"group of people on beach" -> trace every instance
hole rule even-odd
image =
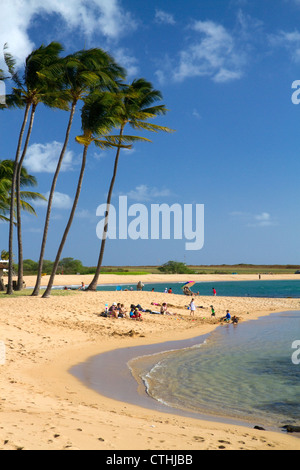
[[[143,320],[142,313],[147,312],[151,314],[172,315],[177,315],[169,311],[168,306],[166,302],[160,304],[152,302],[151,305],[158,306],[161,308],[157,310],[143,309],[140,304],[136,305],[130,304],[129,314],[123,304],[114,302],[109,308],[107,303],[104,310],[100,315],[101,316],[115,318],[126,318],[133,319],[141,321]]]
[[[231,320],[233,324],[237,324],[239,320],[239,318],[235,316],[232,317],[229,311],[230,310],[226,310],[226,314],[225,316],[220,318],[220,322],[221,321],[228,323],[229,323]],[[195,304],[195,300],[193,297],[192,299],[188,307],[188,308],[190,311],[190,316],[194,316],[197,307]],[[211,312],[211,317],[215,317],[216,315],[215,309],[214,309],[213,305],[210,306]]]
[[[122,318],[126,318],[135,320],[139,321],[143,321],[142,313],[147,312],[151,314],[170,315],[178,315],[169,311],[168,305],[165,301],[161,304],[153,302],[150,304],[161,308],[158,310],[151,310],[149,309],[145,310],[139,305],[133,305],[132,303],[128,312],[125,307],[122,303],[113,302],[109,308],[107,303],[104,311],[99,316],[109,317],[117,319]],[[239,318],[236,316],[231,316],[229,310],[226,310],[226,315],[220,318],[220,322],[231,323],[236,324],[239,322]],[[197,308],[205,308],[203,307],[199,307],[195,305],[195,300],[193,297],[191,301],[187,307],[190,311],[190,316],[194,317]],[[210,305],[211,313],[211,317],[216,317],[216,313],[213,305]]]
[[[140,305],[136,306],[132,305],[131,304],[129,314],[123,304],[114,302],[106,311],[106,315],[115,318],[128,318],[137,320],[142,321],[143,319],[141,313],[142,309]]]

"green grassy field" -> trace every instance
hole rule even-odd
[[[13,294],[8,296],[4,290],[4,292],[0,292],[0,299],[5,298],[16,298],[22,296],[30,296],[33,291],[33,289],[24,289],[21,291],[14,291]],[[56,296],[66,296],[73,295],[77,293],[77,291],[68,290],[63,290],[53,289],[51,293],[51,295]],[[42,293],[45,291],[41,288],[40,295],[44,294]]]
[[[286,274],[294,274],[296,270],[300,270],[300,265],[261,265],[239,264],[237,265],[187,265],[188,268],[192,270],[196,274],[230,274],[234,273],[241,274],[255,274],[259,273]],[[151,274],[162,274],[158,266],[123,266],[119,267],[107,266],[103,267],[102,274],[134,275]]]

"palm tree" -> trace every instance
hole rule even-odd
[[[5,216],[9,214],[12,194],[12,182],[14,167],[14,162],[11,160],[0,161],[0,220],[8,222],[11,220]],[[31,201],[40,200],[46,200],[44,196],[39,193],[26,190],[20,192],[21,209],[31,214],[36,215],[35,209],[30,203]],[[28,173],[25,167],[22,167],[20,178],[20,182],[21,188],[27,188],[37,186],[37,182],[36,178]],[[17,225],[18,219],[15,211],[14,218],[14,224]]]
[[[151,131],[152,132],[160,132],[158,131],[173,132],[167,127],[159,126],[146,121],[157,116],[166,114],[167,110],[164,105],[152,105],[157,101],[162,99],[161,93],[153,88],[151,83],[142,78],[134,81],[129,85],[125,86],[121,92],[123,105],[120,117],[121,122],[119,136],[111,137],[107,139],[118,147],[115,159],[113,174],[108,192],[104,226],[99,257],[94,278],[86,290],[95,291],[97,286],[102,264],[108,227],[109,209],[118,166],[121,146],[124,141],[128,142],[139,141],[150,141],[146,138],[134,136],[124,136],[124,127],[128,124],[134,129]]]
[[[85,99],[85,103],[82,109],[81,115],[83,135],[76,137],[76,141],[84,146],[83,152],[81,169],[78,181],[77,189],[68,222],[65,229],[56,257],[47,287],[42,297],[46,298],[50,296],[51,291],[60,259],[67,237],[73,221],[76,208],[78,203],[82,185],[86,162],[87,153],[90,145],[93,143],[102,149],[114,147],[116,145],[107,141],[104,137],[109,133],[111,129],[119,124],[120,102],[117,95],[109,92],[102,92],[98,90],[93,92]],[[124,145],[123,148],[130,148],[130,146]]]
[[[59,67],[65,87],[65,91],[69,96],[69,101],[71,105],[70,115],[64,142],[53,179],[48,201],[48,205],[45,220],[44,229],[40,253],[36,284],[31,296],[37,296],[39,293],[42,274],[44,256],[49,226],[53,199],[57,181],[69,139],[73,119],[78,101],[84,99],[93,87],[110,88],[116,88],[116,80],[123,78],[125,73],[123,69],[117,65],[110,55],[98,48],[95,49],[82,50],[68,56],[52,68],[50,67],[46,72],[46,76],[50,79],[52,74],[56,75],[57,66]]]
[[[19,196],[20,174],[22,166],[26,153],[32,128],[37,105],[42,102],[48,106],[53,107],[59,107],[66,110],[66,105],[64,101],[57,97],[57,82],[53,81],[51,84],[39,76],[39,72],[57,61],[63,47],[58,42],[53,42],[46,46],[42,46],[31,53],[26,59],[23,78],[21,79],[18,72],[15,68],[14,60],[10,54],[5,53],[4,57],[12,79],[15,85],[12,90],[12,94],[7,97],[7,102],[8,106],[14,106],[25,109],[23,120],[20,131],[14,164],[14,169],[12,181],[12,194],[14,194],[17,187],[17,207],[19,203]],[[11,197],[9,237],[9,253],[12,254],[13,240],[14,215],[15,199]],[[12,294],[12,277],[13,273],[12,256],[9,257],[8,282],[7,294]],[[24,149],[20,160],[21,148],[24,134],[30,111],[31,108],[31,116]]]
[[[5,180],[1,180],[0,183],[0,221],[4,221],[9,222],[9,218],[6,217],[7,214],[9,214],[9,210],[10,206],[9,203],[10,199],[8,197],[9,185],[10,185],[9,181]]]

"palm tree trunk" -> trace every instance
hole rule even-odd
[[[50,295],[56,273],[60,259],[67,237],[72,224],[75,212],[78,202],[81,190],[84,173],[85,169],[88,146],[84,146],[81,169],[75,196],[72,209],[69,218],[65,231],[63,235],[61,243],[59,247],[50,278],[45,292],[42,297],[47,299]]]
[[[15,159],[14,171],[13,174],[11,190],[10,218],[9,229],[9,258],[8,275],[8,279],[7,294],[12,296],[13,290],[13,240],[14,218],[14,197],[16,186],[16,180],[18,167],[18,163],[21,150],[22,142],[26,126],[31,105],[32,104],[28,103],[26,105],[23,121],[20,132],[16,154]]]
[[[39,293],[41,283],[43,264],[47,238],[50,220],[52,206],[54,194],[59,174],[68,143],[72,124],[75,112],[77,101],[73,101],[71,111],[68,124],[64,143],[57,166],[56,171],[54,175],[50,192],[49,196],[46,216],[45,220],[43,237],[41,247],[39,260],[37,277],[35,287],[31,295],[36,297]]]
[[[37,103],[32,106],[31,116],[27,133],[27,135],[22,155],[19,162],[18,167],[16,179],[16,196],[17,218],[17,222],[18,244],[18,279],[17,283],[16,290],[19,291],[23,289],[23,250],[22,239],[21,216],[20,189],[20,184],[21,172],[23,164],[26,154],[32,130]]]
[[[109,210],[113,189],[115,182],[117,171],[120,153],[120,147],[118,147],[117,153],[115,159],[113,175],[111,181],[107,199],[107,203],[103,233],[102,238],[101,247],[95,274],[93,279],[86,290],[91,291],[96,291],[97,286],[102,264],[104,253],[106,240],[106,236],[108,229]],[[119,140],[119,144],[121,144],[124,127],[121,127]]]

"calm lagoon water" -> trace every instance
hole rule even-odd
[[[262,318],[241,323],[237,325],[227,324],[219,327],[210,334],[184,341],[171,341],[166,343],[119,349],[90,358],[87,362],[74,367],[69,371],[88,386],[103,395],[125,402],[161,411],[202,418],[253,425],[259,425],[279,430],[284,424],[293,424],[300,425],[300,365],[294,364],[292,360],[293,355],[300,359],[300,348],[296,349],[292,347],[293,343],[300,340],[300,311],[278,313]]]
[[[300,366],[293,363],[292,356],[296,351],[292,347],[293,343],[300,340],[300,311],[270,315],[256,320],[244,322],[237,325],[227,324],[219,327],[209,335],[184,342],[167,343],[156,346],[123,349],[97,356],[86,363],[75,367],[71,372],[100,393],[122,401],[139,404],[143,406],[173,412],[195,414],[202,417],[206,415],[278,428],[286,424],[300,424]],[[300,279],[291,281],[243,281],[203,282],[194,285],[193,290],[201,295],[212,295],[212,287],[216,288],[218,296],[290,298],[300,298]],[[182,294],[182,283],[164,284],[145,284],[144,291],[150,291],[154,286],[155,292],[164,292],[165,287],[172,287],[174,294]],[[98,286],[98,290],[117,290],[117,285]],[[131,288],[136,289],[136,285],[121,284],[119,288]],[[139,387],[130,372],[138,379]]]
[[[145,384],[148,394],[156,400],[171,407],[220,416],[235,418],[239,420],[255,422],[255,424],[268,425],[276,428],[288,424],[300,424],[300,365],[293,364],[292,355],[298,352],[292,346],[293,342],[300,339],[300,312],[288,312],[290,313],[275,314],[255,320],[236,325],[229,324],[218,328],[202,343],[194,347],[173,352],[157,363],[150,369],[140,370],[140,374]]]
[[[266,281],[262,280],[254,281],[233,281],[205,282],[197,283],[191,288],[195,293],[199,292],[199,295],[208,296],[212,295],[212,288],[215,287],[218,296],[251,297],[285,298],[287,297],[296,298],[300,298],[300,274],[299,276],[299,280],[276,280]],[[182,294],[183,293],[182,289],[183,283],[151,283],[145,284],[144,291],[151,291],[153,287],[156,292],[164,292],[165,288],[172,288],[173,293],[178,294]],[[97,290],[103,291],[107,290],[114,291],[118,288],[123,289],[128,289],[132,288],[136,291],[136,285],[122,283],[118,286],[114,285],[99,285]]]

